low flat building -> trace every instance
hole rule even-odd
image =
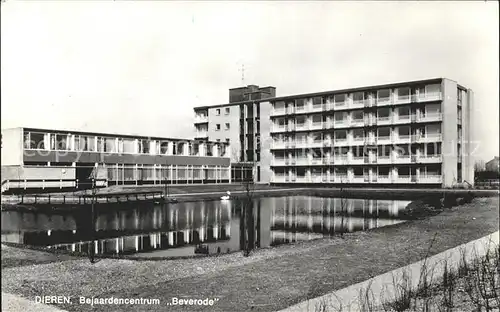
[[[500,157],[496,156],[491,160],[487,162],[486,161],[485,168],[487,171],[491,171],[500,172]]]
[[[47,129],[25,128],[2,129],[2,165],[1,169],[2,191],[21,191],[47,189],[80,189],[92,187],[92,180],[96,181],[97,186],[131,185],[226,183],[231,183],[231,163],[229,143],[223,142],[215,142],[129,135]]]

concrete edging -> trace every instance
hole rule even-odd
[[[412,287],[416,287],[419,283],[422,267],[425,264],[430,269],[432,274],[428,281],[432,282],[442,277],[443,268],[442,265],[445,259],[451,267],[456,267],[459,262],[461,256],[461,252],[465,252],[466,261],[470,261],[474,258],[484,256],[487,251],[491,250],[499,245],[499,231],[491,234],[465,244],[452,248],[423,260],[411,264],[377,276],[367,280],[327,294],[322,296],[304,301],[279,311],[279,312],[315,311],[317,306],[326,304],[329,310],[336,311],[345,310],[353,312],[361,311],[359,300],[360,293],[365,293],[369,290],[369,295],[376,307],[382,305],[381,298],[394,298],[394,281],[402,281],[405,275],[411,278]]]

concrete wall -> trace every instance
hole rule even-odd
[[[5,129],[1,131],[2,137],[1,160],[2,166],[9,165],[22,165],[23,161],[22,153],[23,153],[23,128],[13,128],[11,129]]]
[[[442,130],[443,138],[442,149],[443,161],[442,166],[443,186],[445,187],[452,186],[458,177],[457,166],[457,142],[458,138],[457,123],[457,82],[446,79],[443,79],[442,86],[442,95],[443,99],[442,104],[442,111],[443,115]]]
[[[270,183],[272,176],[271,164],[272,158],[272,154],[270,149],[272,144],[271,135],[270,133],[271,129],[272,123],[269,117],[271,112],[272,106],[270,102],[261,102],[260,107],[260,130],[261,142],[260,161],[258,165],[260,168],[260,183]]]
[[[472,90],[468,88],[466,95],[462,99],[462,135],[463,139],[462,150],[462,170],[463,180],[464,180],[474,185],[474,156],[473,154],[478,144],[484,143],[474,139],[473,132],[474,127],[472,122],[473,118],[472,113],[474,109],[474,94]]]
[[[230,110],[228,115],[225,114],[226,107],[214,108],[210,108],[208,111],[208,118],[209,122],[208,127],[208,139],[211,141],[217,141],[218,138],[221,142],[225,142],[228,137],[230,139],[231,161],[236,163],[239,159],[241,149],[239,136],[240,134],[240,110],[239,105],[229,106]],[[230,129],[228,130],[225,129],[225,123],[230,123]],[[217,131],[216,128],[216,124],[221,124],[221,129]],[[221,112],[220,116],[215,115],[218,108]]]

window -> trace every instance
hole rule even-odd
[[[408,107],[400,107],[398,111],[398,115],[401,116],[409,116],[410,114],[410,108]]]
[[[230,123],[225,123],[225,130],[229,130],[230,128]]]
[[[230,139],[228,138],[224,139],[227,141],[225,142],[229,144],[230,143]]]
[[[360,103],[364,101],[364,92],[356,92],[354,93],[353,94],[353,102],[356,103]]]
[[[231,108],[227,107],[225,109],[225,114],[228,115],[229,115],[230,111],[230,109]]]
[[[220,109],[216,109],[216,114],[218,117],[221,113],[221,110]]]
[[[220,124],[216,124],[216,126],[215,130],[218,131],[221,129],[221,125]]]
[[[388,100],[390,97],[390,89],[383,89],[385,90],[380,90],[377,92],[378,98],[378,99],[383,100]]]
[[[320,105],[324,102],[323,101],[322,97],[314,97],[313,100],[313,105],[316,106]]]
[[[359,111],[353,111],[352,114],[352,119],[355,120],[363,120],[364,114],[362,110],[357,110]]]
[[[303,110],[304,108],[305,102],[304,104],[305,100],[303,99],[300,99],[296,100],[296,109],[299,110]]]
[[[342,105],[345,101],[346,95],[344,94],[338,94],[334,95],[334,100],[335,104]]]
[[[398,98],[401,99],[408,99],[410,95],[410,88],[406,87],[404,88],[399,88],[398,91]]]

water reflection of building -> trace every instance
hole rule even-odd
[[[104,209],[99,210],[95,221],[96,231],[92,234],[88,210],[85,214],[75,211],[66,214],[30,212],[2,211],[2,241],[6,241],[38,246],[44,246],[86,253],[91,243],[97,254],[137,254],[151,256],[167,256],[194,255],[198,253],[218,254],[244,249],[244,217],[242,213],[243,200],[182,203],[173,204],[166,207],[160,206],[141,207],[135,209],[112,211]],[[261,198],[253,200],[252,211],[252,235],[257,248],[333,235],[342,229],[349,232],[369,229],[401,222],[398,212],[410,202],[402,201],[322,198],[316,197],[293,196],[278,198]]]
[[[389,200],[373,200],[307,197],[295,196],[297,197],[268,198],[272,212],[271,223],[271,233],[270,237],[273,244],[316,238],[341,232],[349,232],[370,229],[400,222],[398,218],[398,212],[405,207],[408,202]]]

